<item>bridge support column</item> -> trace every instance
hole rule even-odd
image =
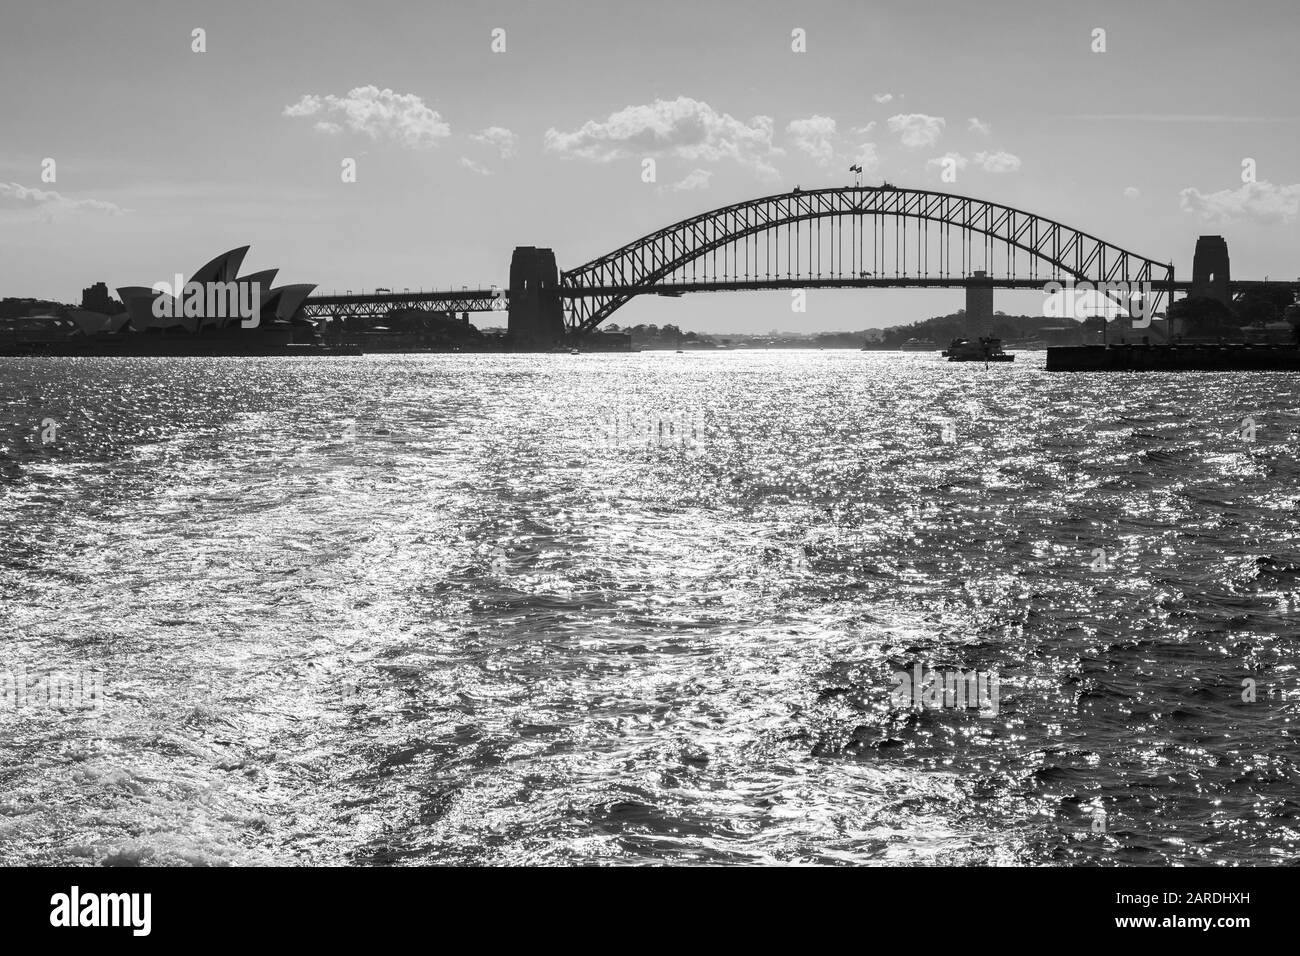
[[[523,246],[515,248],[512,258],[509,281],[508,333],[513,345],[523,348],[550,348],[562,343],[565,334],[562,305],[559,294],[559,279],[555,256],[551,249]]]
[[[1196,246],[1193,263],[1193,276],[1189,297],[1204,297],[1214,299],[1225,305],[1231,305],[1231,296],[1229,287],[1230,275],[1230,262],[1226,242],[1222,236],[1206,236],[1199,236]]]
[[[984,280],[986,275],[985,271],[975,271],[966,286],[966,305],[965,309],[966,337],[971,340],[990,335],[993,315],[994,290],[992,284]]]

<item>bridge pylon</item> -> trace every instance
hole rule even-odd
[[[972,340],[991,335],[992,322],[994,314],[994,289],[992,283],[986,280],[986,271],[976,270],[966,288],[965,307],[965,327],[966,337]]]
[[[551,249],[520,245],[514,251],[510,267],[509,288],[508,333],[515,347],[550,347],[560,344],[565,338],[564,315],[559,286],[559,273],[554,253]]]
[[[1227,306],[1231,302],[1230,283],[1230,260],[1225,239],[1221,236],[1202,235],[1198,239],[1195,249],[1193,264],[1193,275],[1190,293],[1191,297],[1202,297],[1214,299]]]

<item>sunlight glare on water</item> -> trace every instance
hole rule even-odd
[[[946,365],[936,355],[811,351],[604,355],[452,355],[322,359],[0,360],[0,672],[101,674],[101,708],[10,707],[0,712],[0,863],[1050,863],[1286,863],[1300,842],[1294,759],[1297,524],[1300,387],[1286,374],[1047,375],[1041,353],[1021,353],[1012,366]],[[894,707],[892,674],[918,666],[998,673],[998,712]],[[1245,415],[1260,425],[1254,442],[1236,432]],[[44,420],[58,422],[57,441],[40,440]],[[1244,679],[1258,681],[1259,699],[1243,701]]]

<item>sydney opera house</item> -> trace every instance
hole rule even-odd
[[[208,289],[208,295],[181,295],[182,289],[167,291],[145,286],[124,286],[116,289],[124,310],[111,315],[85,309],[71,309],[66,313],[85,338],[110,348],[115,344],[125,344],[133,351],[142,347],[148,351],[180,352],[230,348],[237,352],[274,350],[287,345],[311,345],[318,341],[314,324],[298,314],[315,284],[274,285],[278,270],[272,269],[241,276],[237,274],[250,247],[244,246],[219,255],[193,273],[183,287],[185,291]],[[250,315],[230,307],[238,303],[254,305],[256,311]],[[215,289],[218,308],[212,309]]]

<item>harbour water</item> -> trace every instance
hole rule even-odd
[[[681,354],[372,356],[323,359],[0,359],[0,864],[429,864],[433,863],[1290,864],[1300,843],[1297,784],[1300,383],[1286,373],[1048,375],[1038,352],[1001,366],[950,365],[933,353],[738,352]],[[897,675],[921,670],[995,675],[995,707],[899,705]]]

